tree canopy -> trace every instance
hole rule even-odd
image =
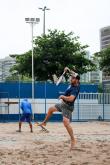
[[[71,32],[67,34],[66,35],[64,31],[59,31],[55,30],[53,31],[49,30],[49,32],[47,35],[39,36],[34,39],[34,70],[35,80],[40,80],[38,81],[47,80],[52,80],[53,82],[53,75],[59,76],[62,73],[65,66],[70,67],[68,68],[72,69],[74,65],[76,69],[79,74],[81,74],[94,70],[95,64],[90,60],[86,58],[86,51],[87,45],[82,45],[79,41],[79,37],[74,36],[74,33]],[[32,57],[31,50],[29,50],[29,51],[16,57],[16,60],[17,64],[10,70],[17,70],[20,74],[25,75],[31,77],[32,63],[31,65]]]
[[[110,47],[109,47],[105,49],[104,49],[101,51],[94,54],[94,59],[96,59],[99,63],[99,68],[104,71],[107,75],[110,75]]]

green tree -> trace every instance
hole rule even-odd
[[[68,68],[73,68],[74,65],[76,69],[79,74],[82,74],[92,70],[94,70],[95,65],[94,65],[92,61],[86,58],[86,48],[89,46],[85,45],[80,45],[82,44],[78,41],[79,39],[79,37],[75,37],[73,33],[65,34],[63,30],[62,32],[55,30],[53,31],[49,30],[49,34],[37,37],[34,40],[34,65],[35,79],[38,80],[52,80],[53,82],[53,76],[54,74],[58,76],[61,75],[62,72],[65,66],[70,67]],[[29,51],[21,55],[17,56],[17,65],[15,65],[12,69],[12,70],[15,69],[19,71],[19,73],[27,76],[31,76],[31,51]]]
[[[110,47],[109,47],[105,49],[104,49],[101,51],[94,54],[94,59],[98,61],[99,63],[99,68],[104,71],[107,75],[110,75]]]

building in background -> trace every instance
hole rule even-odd
[[[104,27],[100,29],[100,50],[104,49],[108,47],[110,47],[110,26],[106,26],[108,27]],[[109,77],[105,72],[102,71],[102,80],[106,80],[110,79],[110,75]]]
[[[5,80],[10,74],[10,72],[9,71],[12,66],[16,64],[16,59],[9,56],[7,57],[3,58],[5,59],[0,59],[0,82],[5,81]]]
[[[95,71],[93,71],[85,73],[81,75],[81,82],[88,83],[97,83],[102,82],[102,72],[98,69]],[[88,51],[87,50],[86,58],[89,59],[91,58],[90,52]],[[100,65],[95,61],[93,62],[97,65]]]
[[[94,71],[90,72],[90,82],[95,83],[101,83],[102,81],[102,72],[99,70]]]
[[[81,75],[81,80],[79,81],[87,83],[90,82],[90,72],[88,72]],[[87,51],[86,56],[87,59],[90,59],[90,53],[91,52]]]
[[[110,26],[106,26],[108,27],[101,28],[100,31],[100,50],[101,50],[110,46]]]

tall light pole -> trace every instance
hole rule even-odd
[[[34,60],[33,47],[33,26],[38,23],[40,22],[40,18],[25,18],[26,23],[27,23],[31,24],[32,36],[32,102],[34,102]]]
[[[45,8],[37,8],[43,11],[43,35],[45,35],[45,11],[47,10],[51,10],[45,6],[43,7]]]

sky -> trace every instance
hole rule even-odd
[[[42,34],[43,32],[43,12],[37,8],[47,6],[50,10],[46,10],[46,34],[48,31],[48,29],[55,30],[53,29],[64,30],[66,34],[72,31],[76,34],[75,35],[80,37],[79,41],[84,45],[86,44],[89,45],[88,51],[89,50],[91,54],[100,50],[100,43],[99,32],[100,28],[107,26],[110,26],[110,0],[0,0],[0,59],[10,55],[8,54],[21,54],[31,49],[31,28],[29,24],[25,23],[25,18],[28,17],[33,17],[40,18],[40,22],[34,26],[34,36],[38,36]]]

